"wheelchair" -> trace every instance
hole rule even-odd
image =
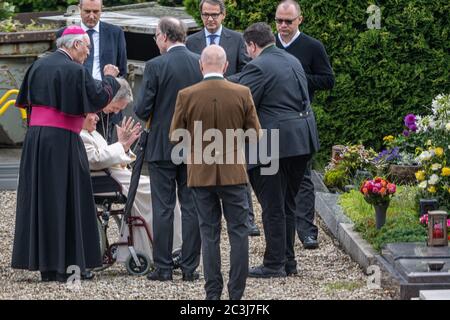
[[[125,222],[125,205],[127,198],[122,192],[122,185],[111,176],[110,172],[107,170],[91,171],[91,178],[95,203],[97,211],[97,225],[99,234],[103,265],[102,267],[95,269],[95,271],[103,270],[113,265],[117,259],[117,253],[119,246],[128,246],[129,255],[126,260],[125,265],[127,270],[130,275],[144,275],[150,271],[153,267],[150,257],[146,254],[141,252],[137,252],[134,248],[133,232],[134,228],[144,228],[151,244],[154,242],[144,219],[140,217],[128,216]],[[115,221],[119,229],[119,234],[123,234],[123,228],[128,228],[129,234],[126,241],[120,242],[120,237],[118,242],[110,243],[108,237],[108,229],[111,218]]]

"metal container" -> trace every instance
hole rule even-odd
[[[37,58],[41,54],[51,49],[53,43],[55,38],[55,30],[49,30],[47,31],[30,31],[20,32],[0,33],[0,99],[9,89],[19,89],[21,83],[27,69]],[[12,105],[0,117],[0,145],[16,145],[23,142],[26,130],[21,117],[19,110]],[[15,99],[15,95],[9,97],[6,102]]]

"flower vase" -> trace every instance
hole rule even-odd
[[[386,219],[387,210],[389,205],[388,201],[387,203],[377,204],[374,205],[376,217],[376,229],[381,229],[385,223]]]

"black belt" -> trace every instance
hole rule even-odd
[[[302,119],[306,118],[312,115],[313,115],[313,111],[311,109],[300,112],[289,112],[280,114],[275,117],[278,120],[285,120]]]

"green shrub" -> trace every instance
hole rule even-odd
[[[347,185],[349,181],[348,182],[348,177],[346,171],[343,169],[336,168],[325,172],[324,177],[324,183],[327,187],[332,188],[334,188],[343,189],[345,185]]]
[[[65,11],[69,5],[77,5],[79,2],[79,0],[11,0],[9,1],[17,7],[16,11],[19,12],[45,11]],[[103,0],[103,5],[106,7],[132,4],[144,2],[147,0]]]
[[[15,7],[14,6],[7,2],[0,2],[0,20],[6,19],[11,17],[13,16]]]
[[[333,144],[353,144],[362,143],[377,150],[381,147],[383,137],[388,134],[395,134],[403,130],[403,117],[408,113],[422,114],[435,96],[440,93],[447,93],[450,88],[450,20],[448,16],[450,9],[450,2],[446,0],[423,1],[417,0],[388,0],[379,5],[381,9],[381,30],[369,30],[366,23],[369,17],[365,10],[375,1],[299,0],[305,19],[300,29],[323,42],[328,53],[336,76],[336,85],[332,91],[317,92],[314,103],[314,107],[319,128],[322,149],[318,160],[329,159]],[[252,23],[262,21],[273,23],[277,1],[226,0],[227,10],[226,26],[238,30],[243,30]],[[199,21],[198,0],[185,0],[184,3],[189,13]]]
[[[386,224],[378,231],[375,226],[375,215],[373,207],[366,202],[360,192],[353,190],[340,196],[339,204],[343,209],[344,213],[354,222],[355,231],[359,232],[365,240],[367,240],[377,251],[381,251],[382,247],[387,243],[402,242],[425,242],[427,238],[427,232],[425,227],[419,223],[419,219],[416,204],[415,198],[417,191],[417,187],[403,186],[399,186],[396,194],[392,199],[387,213]]]

